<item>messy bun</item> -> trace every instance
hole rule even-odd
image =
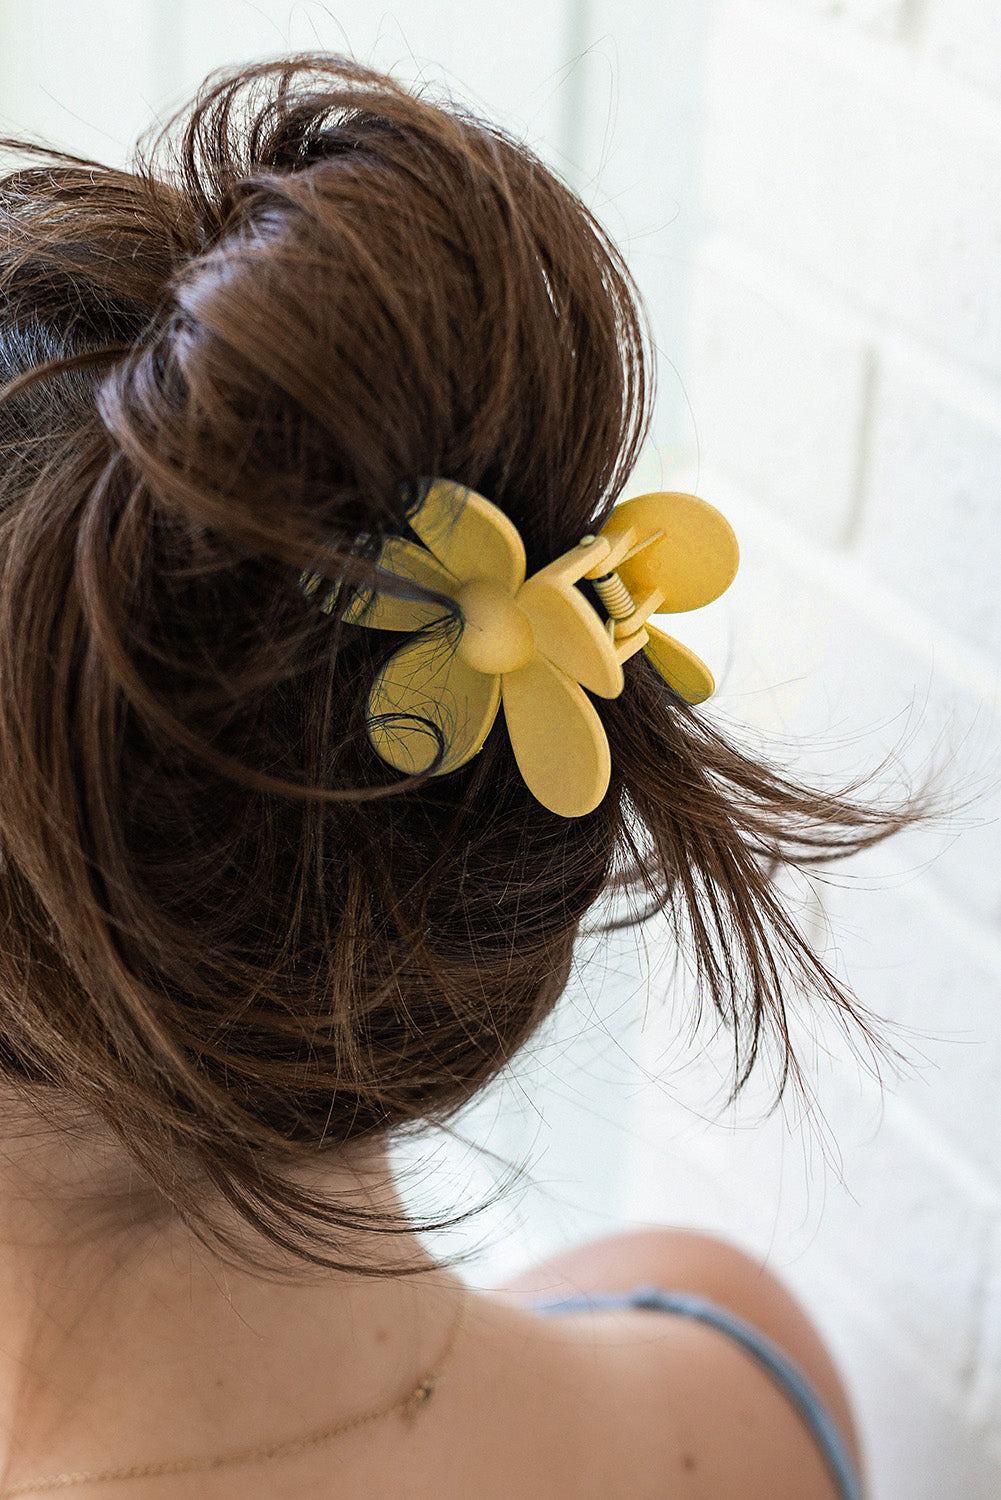
[[[212,1210],[221,1200],[282,1251],[318,1265],[343,1265],[343,1232],[376,1219],[296,1183],[295,1172],[417,1121],[443,1121],[511,1059],[563,992],[582,918],[612,885],[637,894],[636,915],[667,908],[697,957],[706,992],[734,1029],[739,1084],[769,1032],[790,1064],[782,986],[803,983],[867,1024],[785,914],[772,885],[775,868],[845,853],[886,836],[908,818],[802,789],[734,749],[636,656],[621,699],[598,703],[612,749],[612,786],[596,812],[570,820],[545,811],[522,784],[500,719],[477,757],[448,776],[401,778],[375,755],[365,732],[368,688],[400,638],[319,613],[295,586],[306,566],[343,580],[342,601],[373,580],[382,537],[404,531],[407,487],[420,475],[444,474],[485,494],[517,523],[532,572],[602,524],[634,464],[650,411],[649,355],[636,292],[617,252],[582,204],[522,144],[452,104],[443,108],[356,64],[314,53],[215,74],[125,173],[15,140],[2,145],[49,158],[0,180],[0,443],[0,924],[0,1083],[59,1119],[51,1100],[104,1123],[149,1181],[152,1201],[219,1248],[239,1253]]]

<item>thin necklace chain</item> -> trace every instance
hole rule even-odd
[[[434,1392],[460,1338],[470,1301],[469,1289],[464,1287],[459,1308],[448,1339],[434,1368],[422,1377],[411,1391],[391,1404],[322,1427],[304,1435],[210,1458],[167,1460],[144,1466],[134,1465],[86,1473],[65,1473],[38,1480],[22,1481],[0,1491],[0,1500],[82,1484],[175,1474],[220,1468],[228,1465],[262,1461],[300,1452],[322,1444],[396,1414],[412,1419],[426,1406]]]

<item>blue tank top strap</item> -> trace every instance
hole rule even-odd
[[[723,1307],[694,1294],[662,1290],[654,1286],[642,1286],[630,1292],[581,1295],[530,1303],[535,1311],[543,1313],[572,1312],[591,1309],[602,1310],[640,1309],[666,1312],[690,1318],[719,1329],[746,1350],[764,1369],[790,1400],[810,1430],[837,1486],[840,1500],[863,1500],[863,1492],[851,1458],[833,1420],[813,1389],[790,1359],[771,1341],[754,1327]]]

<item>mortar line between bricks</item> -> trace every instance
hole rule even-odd
[[[853,548],[859,539],[863,526],[875,426],[875,405],[879,371],[876,350],[870,345],[864,349],[860,402],[860,414],[850,497],[840,539],[842,547],[847,550]]]
[[[587,72],[589,58],[590,0],[564,0],[563,15],[565,56],[561,71],[563,99],[559,135],[559,145],[566,164],[563,171],[576,191],[586,194],[590,184],[587,180],[585,160],[583,118],[590,90]]]
[[[969,1373],[962,1387],[963,1413],[970,1425],[982,1425],[985,1408],[989,1403],[985,1400],[987,1380],[985,1376],[991,1350],[990,1332],[986,1327],[986,1316],[991,1288],[993,1246],[989,1238],[980,1248],[977,1273],[971,1289],[975,1308],[975,1315],[971,1323],[968,1353]]]

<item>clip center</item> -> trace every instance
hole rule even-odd
[[[464,624],[456,654],[470,667],[482,673],[499,674],[511,672],[527,665],[535,653],[535,637],[530,619],[505,589],[489,579],[479,578],[466,583],[457,593],[456,599],[462,611]]]

